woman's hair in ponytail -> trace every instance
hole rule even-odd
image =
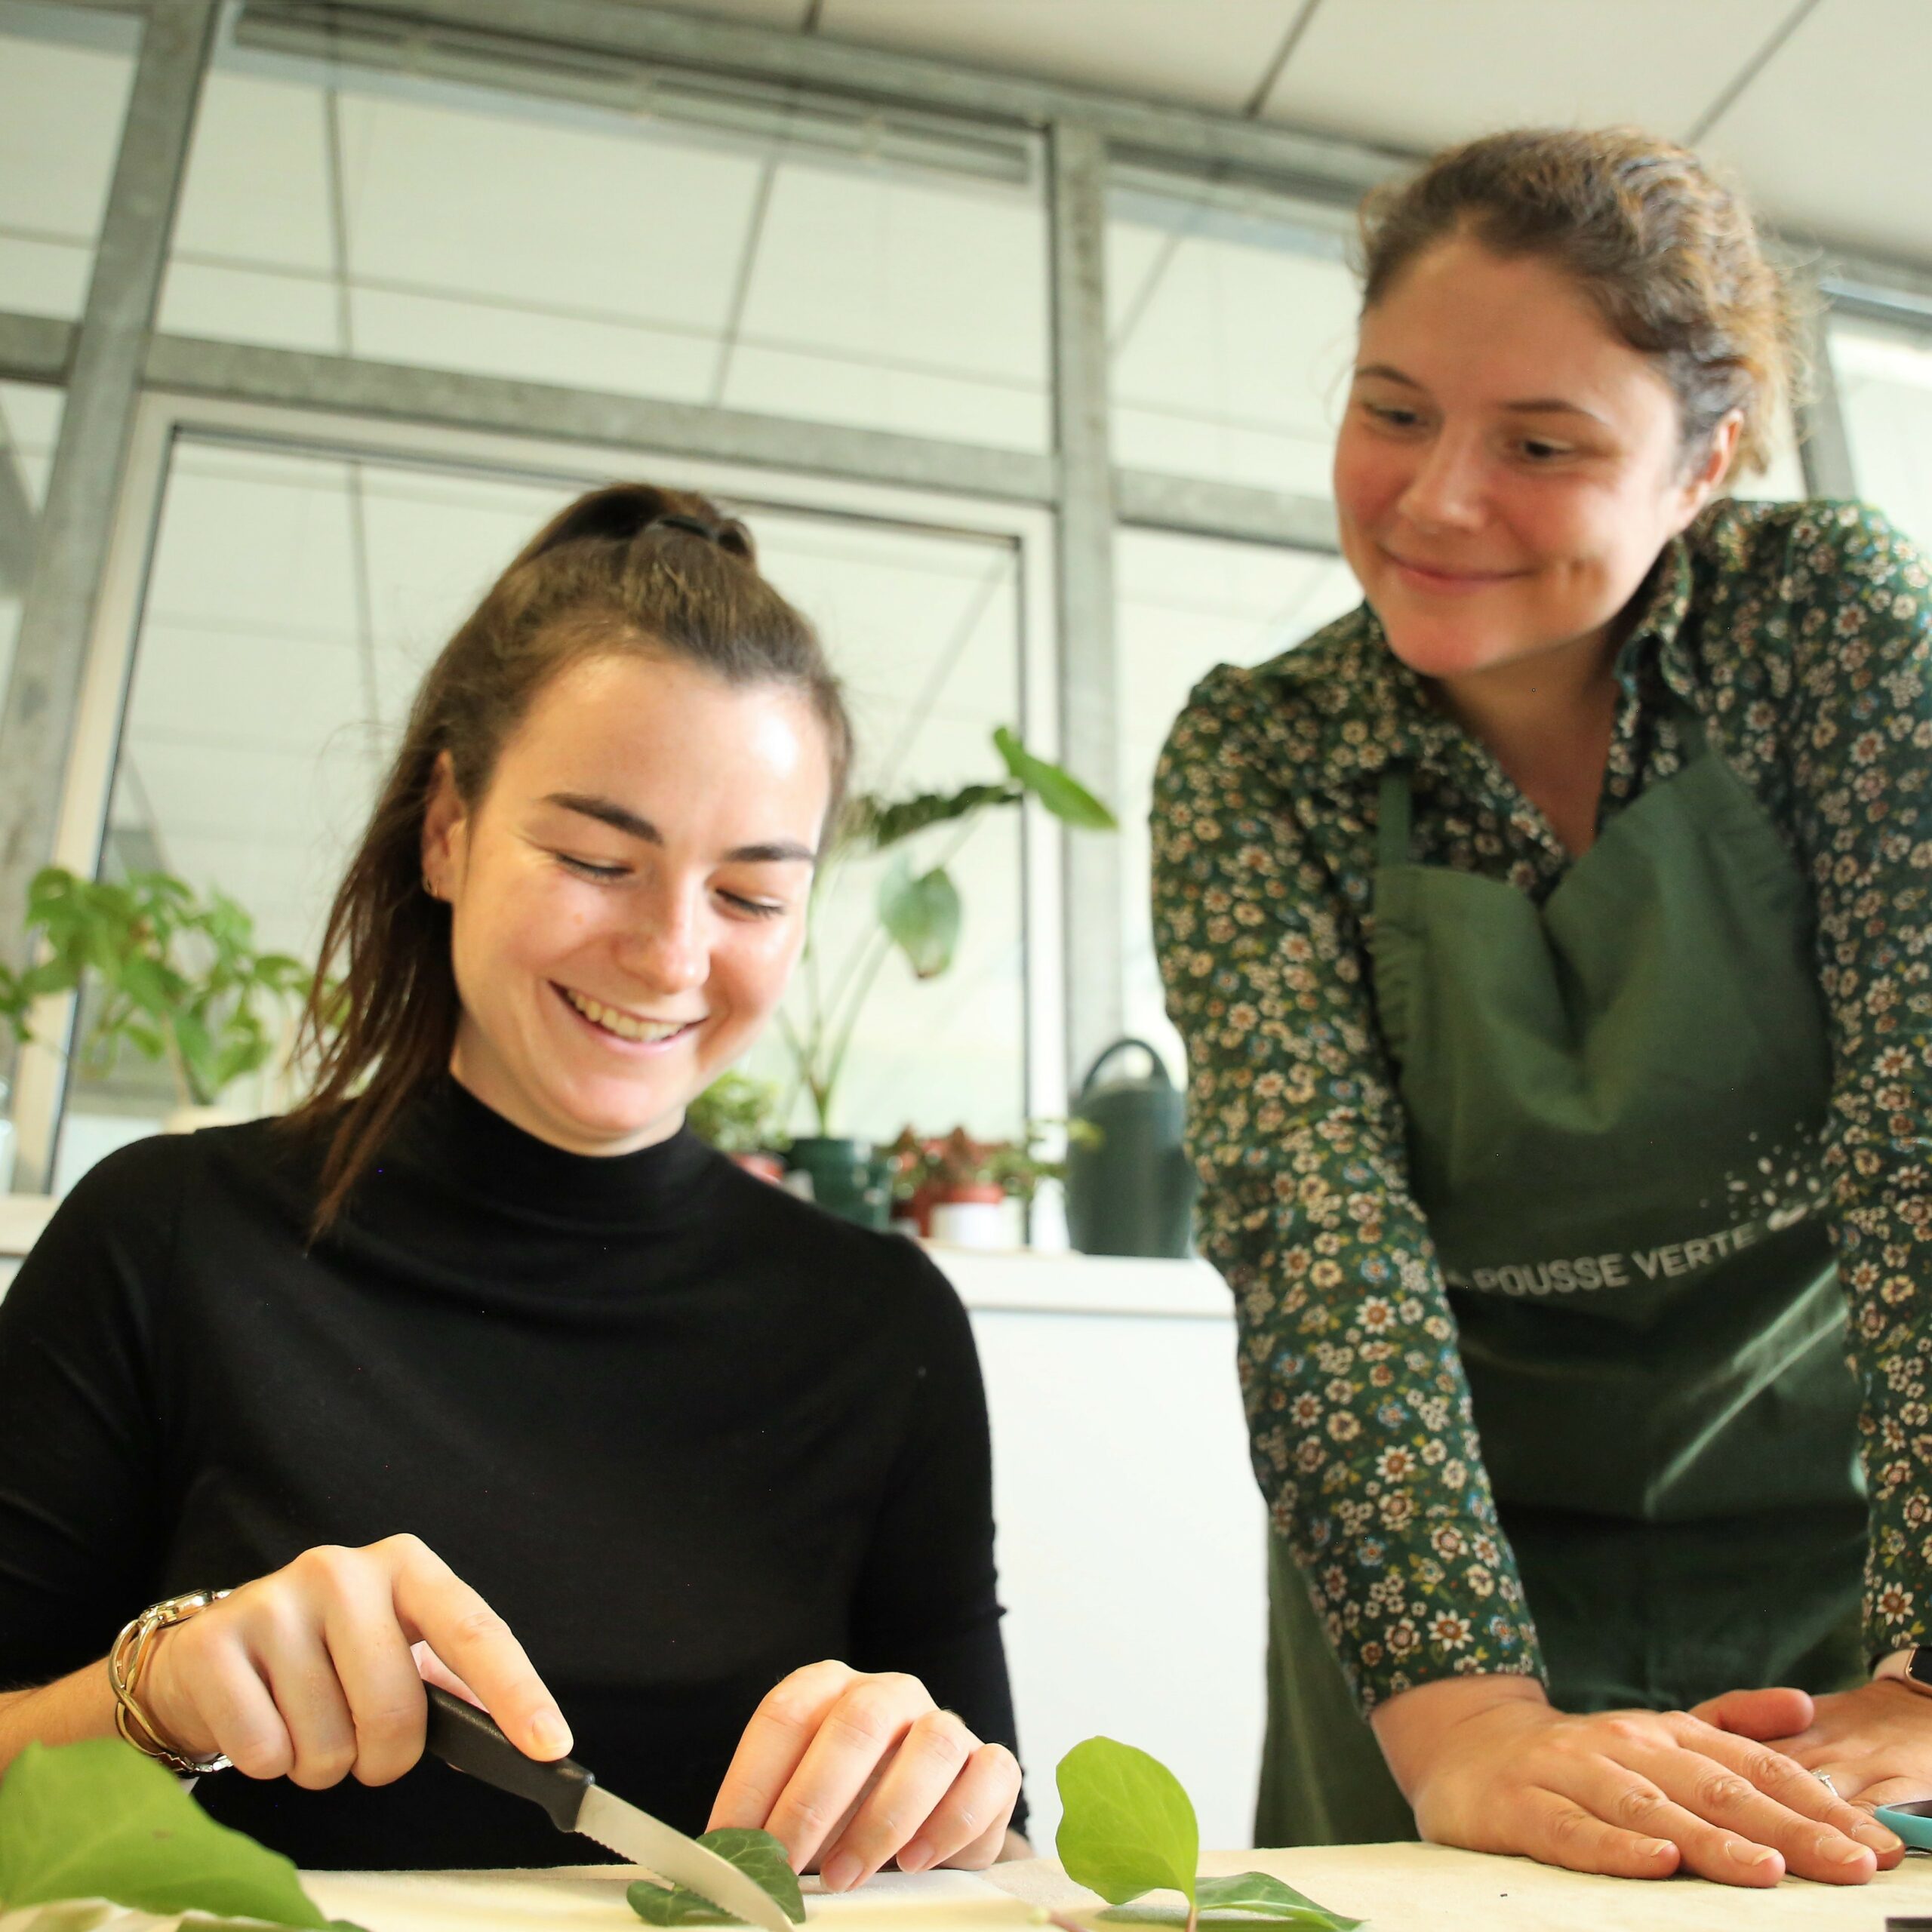
[[[580,497],[531,540],[445,647],[417,693],[401,743],[329,912],[302,1034],[317,1067],[312,1088],[288,1124],[328,1134],[312,1237],[325,1231],[408,1102],[448,1066],[460,1010],[451,965],[449,907],[423,889],[421,836],[439,760],[447,753],[459,795],[472,810],[486,795],[503,750],[545,685],[568,665],[587,658],[633,654],[688,661],[731,685],[784,685],[804,695],[824,730],[832,780],[825,834],[836,826],[851,762],[852,733],[839,691],[812,626],[758,573],[750,532],[702,495],[633,483],[605,487]],[[331,971],[340,971],[340,986],[324,990]]]

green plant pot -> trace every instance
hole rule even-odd
[[[845,1137],[803,1137],[793,1140],[786,1159],[789,1169],[808,1174],[812,1182],[814,1200],[829,1211],[865,1226],[884,1229],[889,1226],[891,1211],[891,1163],[865,1141]]]

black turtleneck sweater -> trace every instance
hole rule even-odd
[[[416,1533],[506,1618],[563,1707],[580,1759],[613,1792],[695,1833],[757,1700],[788,1671],[823,1657],[914,1674],[986,1740],[1015,1742],[995,1601],[988,1427],[971,1329],[951,1287],[911,1243],[844,1223],[737,1169],[688,1134],[626,1157],[577,1157],[528,1136],[445,1078],[418,1103],[326,1239],[304,1248],[318,1156],[271,1122],[140,1142],[102,1162],[64,1202],[0,1304],[0,1685],[32,1685],[104,1655],[122,1622],[155,1599],[259,1577],[317,1543],[361,1546],[404,1530]],[[495,1866],[595,1861],[589,1841],[555,1832],[538,1809],[429,1762],[383,1789],[348,1782],[319,1794],[230,1771],[200,1780],[196,1794],[214,1815],[312,1868]]]

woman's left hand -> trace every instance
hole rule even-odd
[[[865,1674],[829,1660],[793,1672],[764,1698],[744,1733],[713,1807],[709,1827],[762,1827],[781,1839],[796,1871],[817,1866],[827,1890],[840,1893],[866,1881],[896,1856],[900,1869],[915,1872],[943,1864],[980,1869],[998,1857],[1022,1783],[1019,1763],[1004,1746],[982,1743],[955,1713],[940,1709],[918,1678],[902,1674]]]
[[[1721,1728],[1774,1746],[1812,1772],[1828,1774],[1841,1798],[1863,1809],[1932,1798],[1932,1700],[1896,1681],[1881,1679],[1847,1691],[1810,1697],[1800,1691],[1783,1689],[1730,1692],[1697,1706],[1691,1714]]]

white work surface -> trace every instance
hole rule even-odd
[[[1526,1863],[1421,1844],[1204,1854],[1203,1869],[1222,1873],[1261,1868],[1281,1877],[1325,1906],[1362,1919],[1372,1932],[1707,1932],[1761,1927],[1794,1932],[1881,1932],[1887,1915],[1932,1914],[1932,1862],[1917,1857],[1864,1887],[1835,1887],[1789,1879],[1770,1890],[1746,1890],[1685,1879],[1657,1883],[1582,1876]],[[323,1909],[374,1932],[482,1932],[485,1927],[561,1932],[639,1926],[623,1900],[628,1870],[601,1866],[546,1874],[313,1875],[304,1881]],[[986,1881],[957,1873],[886,1878],[844,1897],[808,1899],[808,1918],[828,1929],[848,1924],[854,1932],[1023,1926],[1033,1917],[1027,1906],[1090,1912],[1101,1903],[1066,1879],[1053,1861],[1040,1860],[997,1867]]]

